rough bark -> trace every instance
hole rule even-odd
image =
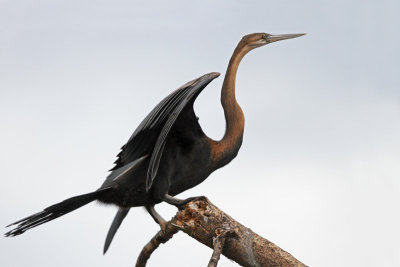
[[[170,239],[179,229],[198,241],[213,249],[213,254],[210,261],[209,266],[216,266],[221,253],[228,258],[236,262],[242,266],[261,266],[266,267],[279,266],[283,267],[302,266],[306,266],[291,255],[271,242],[253,232],[253,231],[237,222],[214,205],[205,196],[191,201],[170,220],[165,232],[160,231],[153,238],[143,249],[138,259],[136,266],[145,266],[148,259],[153,251],[158,247],[160,243],[164,243]]]

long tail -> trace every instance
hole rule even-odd
[[[42,211],[20,220],[7,226],[17,225],[14,229],[4,234],[6,237],[19,235],[30,229],[42,224],[50,221],[66,214],[87,204],[97,199],[101,196],[107,193],[111,188],[104,188],[90,193],[77,196],[67,199],[59,203],[53,205],[46,208]]]

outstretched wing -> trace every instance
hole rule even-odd
[[[146,186],[146,190],[149,190],[157,173],[158,168],[168,134],[174,124],[176,120],[183,110],[189,103],[193,103],[195,99],[202,90],[214,79],[219,76],[219,73],[209,73],[195,80],[190,82],[183,86],[182,94],[176,102],[172,111],[169,115],[157,139],[150,161],[147,175]]]
[[[170,130],[181,112],[188,103],[192,103],[200,92],[214,79],[218,77],[219,73],[214,72],[202,76],[185,84],[173,92],[161,101],[146,117],[141,123],[132,135],[126,144],[122,147],[114,166],[111,170],[115,170],[145,155],[151,155],[146,186],[149,189],[157,173],[157,169],[162,155],[166,139]]]

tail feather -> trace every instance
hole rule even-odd
[[[55,219],[66,214],[87,204],[95,200],[104,194],[112,188],[104,188],[90,193],[77,196],[67,199],[59,203],[53,205],[46,208],[42,211],[34,214],[11,224],[6,227],[17,225],[14,229],[4,234],[6,237],[19,235],[32,228]]]
[[[130,209],[128,208],[119,208],[119,209],[113,221],[107,234],[107,235],[104,246],[103,253],[104,254],[106,253],[116,233],[122,222],[128,213]]]

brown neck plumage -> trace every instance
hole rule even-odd
[[[212,151],[211,151],[213,160],[222,164],[226,164],[236,156],[242,142],[244,127],[244,115],[241,108],[236,100],[235,93],[235,85],[237,69],[242,59],[246,53],[251,50],[242,42],[239,42],[230,60],[226,73],[221,92],[221,103],[224,111],[226,122],[226,128],[224,136],[220,141],[216,141],[212,143]]]

